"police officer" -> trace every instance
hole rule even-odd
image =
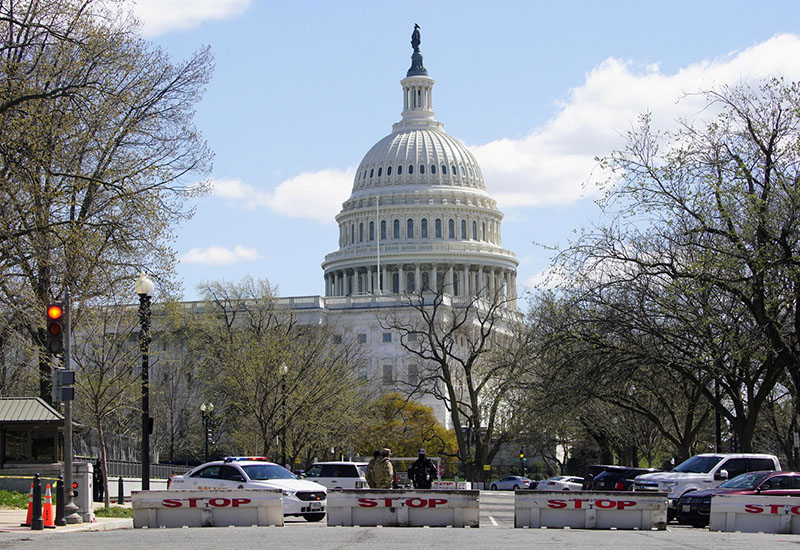
[[[366,468],[365,477],[368,484],[369,488],[376,488],[375,475],[375,469],[377,462],[381,456],[381,450],[375,450],[372,458],[369,462]]]
[[[431,489],[433,477],[436,477],[437,470],[431,459],[426,456],[426,452],[424,448],[418,449],[418,458],[411,466],[408,471],[408,476],[412,481],[415,489]]]

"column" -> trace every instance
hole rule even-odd
[[[387,293],[391,293],[393,286],[392,282],[389,278],[389,274],[387,266],[384,265],[383,270],[383,275],[382,284],[379,284],[379,291]]]
[[[403,263],[398,265],[399,279],[399,285],[398,289],[400,294],[404,294],[406,291],[406,286],[405,275],[403,267]]]
[[[462,285],[461,294],[463,296],[470,296],[469,285],[469,266],[465,262],[463,269]]]
[[[438,266],[436,264],[432,264],[432,284],[434,292],[438,292],[441,287],[440,283]]]
[[[445,282],[446,288],[454,297],[456,294],[456,290],[454,284],[454,268],[452,264],[448,268],[446,273]]]
[[[415,282],[414,280],[415,287],[414,291],[421,291],[422,287],[421,284],[422,284],[421,277],[421,269],[420,264],[415,264]]]
[[[495,280],[495,269],[490,267],[489,274],[489,280],[488,284],[489,288],[489,295],[492,300],[494,300],[497,292]]]

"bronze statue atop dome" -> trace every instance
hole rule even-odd
[[[419,52],[420,38],[420,33],[419,29],[420,29],[419,25],[415,23],[413,33],[412,31],[411,44],[414,52]]]
[[[407,71],[407,76],[415,76],[419,75],[426,76],[428,75],[427,70],[424,68],[422,55],[419,47],[420,45],[420,29],[419,25],[415,23],[413,33],[412,31],[411,43],[413,50],[411,68]]]

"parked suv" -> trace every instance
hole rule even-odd
[[[367,462],[357,462],[337,461],[335,462],[319,462],[315,463],[308,469],[304,472],[304,477],[309,480],[320,484],[330,489],[338,488],[349,489],[356,489],[367,488],[368,485],[365,477]]]
[[[596,490],[611,491],[615,490],[622,491],[633,491],[634,481],[637,476],[649,473],[661,472],[659,469],[624,466],[606,466],[605,470],[596,475],[591,482],[591,489]]]
[[[740,454],[708,453],[693,456],[675,467],[672,471],[645,474],[635,477],[635,490],[645,490],[667,492],[669,500],[668,520],[675,519],[678,501],[682,495],[691,491],[715,488],[726,480],[747,472],[762,470],[781,470],[777,456],[764,454]]]

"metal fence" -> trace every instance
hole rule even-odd
[[[141,477],[142,471],[141,463],[137,462],[108,460],[108,474],[109,480],[120,477],[132,477],[137,478]],[[157,479],[167,479],[172,475],[181,475],[193,467],[189,465],[161,464],[150,464],[150,477]]]

